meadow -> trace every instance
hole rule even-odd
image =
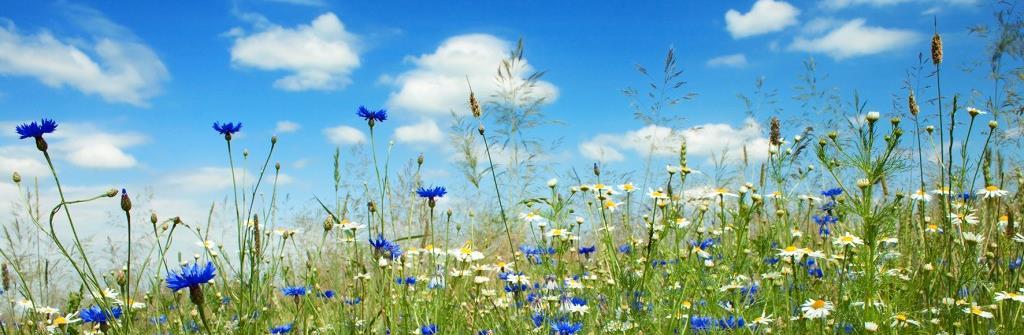
[[[273,161],[278,138],[268,138],[264,154],[242,152],[233,142],[246,120],[213,123],[208,142],[223,146],[234,186],[225,204],[205,222],[185,222],[170,213],[154,213],[133,206],[133,190],[97,190],[95,198],[67,199],[46,137],[61,131],[58,121],[47,119],[21,124],[14,131],[46,159],[60,198],[38,199],[38,182],[11,175],[24,200],[15,206],[19,218],[5,223],[2,277],[3,297],[1,334],[611,334],[837,334],[1012,334],[1024,332],[1023,234],[1019,230],[1023,199],[1019,144],[1005,139],[1007,124],[1019,127],[1021,106],[1008,79],[993,78],[995,89],[988,93],[942,91],[943,39],[936,33],[919,65],[927,86],[908,86],[889,112],[867,112],[855,96],[840,105],[811,92],[806,103],[848,117],[810,127],[768,116],[767,160],[741,159],[704,172],[691,167],[685,141],[678,148],[678,158],[665,162],[651,157],[641,172],[606,171],[594,162],[565,162],[573,169],[550,178],[529,159],[537,145],[519,136],[521,128],[541,122],[537,102],[525,97],[541,73],[521,81],[511,80],[522,46],[499,65],[497,79],[506,89],[490,97],[466,96],[472,115],[460,119],[451,138],[467,155],[458,166],[473,187],[465,192],[473,204],[441,210],[437,204],[457,190],[423,180],[418,172],[431,158],[391,157],[390,144],[380,143],[373,133],[389,126],[387,110],[353,106],[345,114],[365,122],[370,139],[361,183],[344,183],[340,150],[335,153],[334,195],[316,195],[309,218],[282,217],[278,212],[278,177],[283,169]],[[106,203],[123,217],[125,233],[132,237],[118,266],[104,266],[76,229],[76,204]],[[671,50],[653,90],[675,92],[683,85]],[[662,108],[686,101],[686,92],[638,108],[638,118],[660,121]],[[258,166],[255,180],[244,180],[234,173],[242,163]],[[37,238],[35,251],[11,249],[26,234]],[[647,91],[627,90],[627,96],[643,102]],[[392,162],[407,159],[415,163],[397,169]],[[217,240],[216,229],[227,229],[229,238]],[[483,146],[485,155],[474,156],[474,146]]]

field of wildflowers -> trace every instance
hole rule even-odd
[[[2,288],[11,305],[3,307],[0,334],[558,334],[653,334],[990,333],[1011,334],[1024,332],[1023,234],[1019,232],[1024,177],[1019,166],[1002,156],[1019,148],[992,140],[1001,125],[984,110],[1020,108],[996,103],[975,107],[964,105],[961,94],[941,92],[942,38],[935,34],[926,65],[934,70],[934,87],[907,90],[904,106],[890,113],[861,113],[859,101],[852,104],[857,119],[825,130],[786,129],[778,118],[771,118],[767,161],[754,164],[744,161],[736,183],[697,186],[693,179],[702,173],[688,166],[686,143],[666,168],[650,168],[643,180],[627,180],[590,163],[573,164],[587,170],[537,185],[506,186],[512,172],[498,170],[490,151],[495,145],[486,115],[502,105],[483,104],[472,94],[466,99],[472,113],[462,138],[482,143],[487,153],[467,177],[487,194],[466,212],[434,210],[450,190],[413,177],[412,188],[406,189],[390,166],[390,151],[375,147],[373,132],[388,125],[388,111],[359,107],[352,116],[363,119],[371,137],[365,190],[353,196],[318,199],[315,231],[299,231],[276,213],[278,165],[272,163],[278,139],[272,137],[255,181],[231,176],[234,186],[225,209],[234,220],[200,223],[133,209],[131,190],[108,190],[86,199],[66,199],[46,136],[60,132],[58,121],[45,119],[16,126],[24,145],[34,145],[49,165],[60,199],[36,199],[31,185],[15,172],[12,179],[22,193],[27,224],[45,238],[39,255],[60,255],[58,265],[3,249]],[[129,236],[135,237],[119,267],[100,268],[79,238],[74,214],[76,203],[110,201],[119,198]],[[251,159],[232,146],[232,137],[244,130],[241,122],[214,123],[209,142],[223,144],[233,173],[240,159]],[[233,241],[210,241],[210,225],[233,228]],[[202,253],[182,254],[176,246],[200,243]],[[667,79],[676,75],[671,52],[666,64]],[[511,96],[512,111],[530,109]],[[56,283],[49,274],[61,271],[69,274]],[[934,104],[918,105],[919,96],[930,96]],[[55,225],[55,217],[67,218],[68,225]]]

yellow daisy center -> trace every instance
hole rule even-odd
[[[817,309],[821,309],[825,308],[826,304],[826,302],[822,300],[815,300],[811,305],[812,308]]]
[[[990,185],[985,188],[985,189],[990,192],[993,192],[999,190],[998,186]]]

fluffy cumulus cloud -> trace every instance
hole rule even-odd
[[[420,143],[433,144],[442,142],[444,138],[444,134],[434,120],[429,119],[425,119],[422,121],[415,124],[397,127],[394,134],[395,139],[399,142],[410,143]]]
[[[610,162],[626,160],[625,152],[632,152],[641,158],[649,153],[661,157],[677,156],[683,140],[687,143],[688,154],[697,157],[724,157],[728,159],[738,159],[745,148],[748,156],[752,161],[767,158],[768,140],[762,134],[762,127],[755,119],[747,118],[742,126],[738,127],[723,123],[710,123],[683,130],[678,130],[656,125],[652,125],[620,134],[600,134],[589,140],[580,144],[579,149],[583,156],[589,159]]]
[[[790,50],[801,51],[825,54],[837,60],[882,53],[899,49],[912,44],[921,38],[921,34],[908,30],[868,26],[865,19],[859,18],[844,22],[824,21],[813,21],[814,25],[809,31],[822,31],[822,33],[815,35],[796,37],[789,47]]]
[[[336,145],[349,145],[362,143],[366,141],[366,136],[360,130],[350,126],[342,125],[324,129],[323,132],[324,134],[330,142]]]
[[[742,13],[734,9],[728,10],[725,15],[726,28],[733,38],[742,38],[780,31],[787,27],[798,24],[797,17],[801,11],[794,6],[784,1],[766,0],[757,0],[747,13]]]
[[[237,27],[226,34],[234,39],[230,52],[232,64],[239,67],[270,71],[283,71],[289,74],[275,81],[274,88],[290,91],[317,90],[335,90],[345,88],[351,81],[349,74],[361,64],[357,48],[358,37],[347,31],[343,23],[335,14],[328,12],[317,17],[309,24],[304,24],[289,28],[271,23],[261,16],[254,14],[245,14],[243,18],[253,23],[255,31],[249,32]]]
[[[385,76],[381,80],[396,87],[387,100],[388,108],[429,116],[445,116],[451,111],[458,113],[468,113],[468,96],[467,77],[479,97],[490,97],[498,88],[494,78],[497,69],[502,59],[507,56],[513,46],[510,42],[488,34],[468,34],[447,38],[433,53],[407,57],[406,61],[412,64],[415,68],[395,76]],[[536,96],[546,98],[549,102],[557,99],[558,89],[551,82],[539,81],[533,91]],[[514,74],[519,80],[535,71],[524,57],[520,67],[514,69]]]
[[[748,65],[747,57],[742,53],[733,54],[720,56],[710,59],[706,62],[707,66],[715,68],[716,67],[723,67],[742,68]]]
[[[80,26],[89,35],[86,39],[79,36],[57,36],[48,31],[27,32],[19,30],[10,20],[0,25],[0,75],[31,77],[53,88],[70,87],[89,95],[96,95],[109,102],[124,103],[139,106],[148,106],[148,100],[160,92],[162,84],[169,79],[168,70],[154,51],[128,30],[110,21],[100,13],[89,8],[63,4],[62,9],[72,22]]]

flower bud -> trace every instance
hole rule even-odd
[[[158,218],[156,213],[154,212],[152,212],[150,218],[150,222],[155,225],[158,221]]]
[[[128,212],[131,210],[132,206],[130,198],[129,198],[125,189],[121,189],[121,207],[123,211]]]
[[[15,183],[20,183],[22,179],[20,174],[17,172],[13,172],[12,177],[12,181]]]
[[[421,153],[420,153],[417,159],[417,165],[421,167],[424,162],[424,155]]]
[[[867,122],[872,123],[873,123],[879,120],[881,116],[879,112],[873,111],[872,112],[868,112],[865,118],[866,118]]]
[[[990,129],[996,129],[998,126],[998,122],[994,120],[990,121],[989,121],[988,125]]]
[[[271,141],[272,145],[276,144],[278,139],[276,135],[274,135],[273,137],[272,135]]]

